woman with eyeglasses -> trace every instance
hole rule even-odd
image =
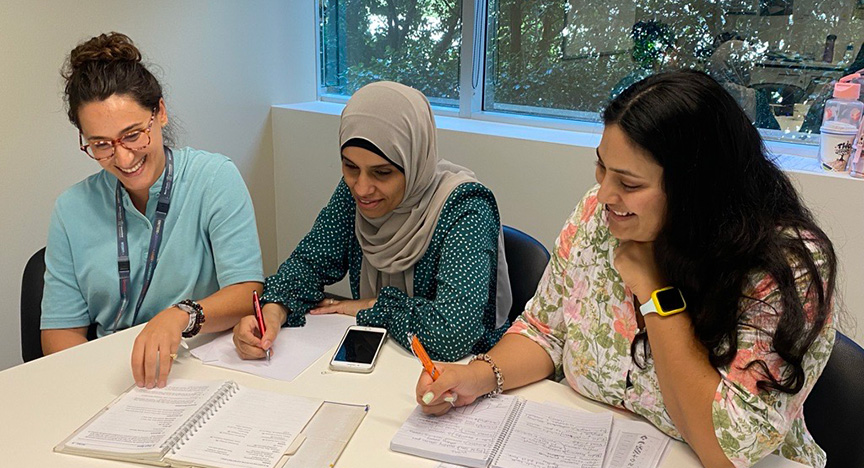
[[[261,257],[252,203],[239,171],[227,157],[189,148],[171,148],[169,135],[165,133],[168,117],[160,84],[141,62],[141,54],[128,37],[115,32],[94,37],[72,50],[63,71],[69,120],[79,129],[80,149],[99,164],[102,170],[71,187],[58,197],[51,219],[45,258],[46,268],[41,320],[43,352],[49,354],[86,342],[89,326],[94,325],[98,337],[147,322],[135,341],[131,358],[132,372],[137,386],[164,386],[182,338],[231,328],[245,315],[252,313],[252,291],[261,291],[263,278]]]

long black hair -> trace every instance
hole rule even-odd
[[[743,296],[751,275],[762,270],[773,279],[780,294],[777,326],[770,337],[772,349],[789,365],[782,375],[773,375],[764,361],[756,359],[745,367],[757,367],[763,378],[757,384],[761,390],[774,389],[794,395],[804,386],[803,356],[830,318],[836,279],[836,257],[832,244],[803,203],[787,176],[768,158],[760,136],[736,101],[715,81],[703,72],[683,70],[653,75],[631,86],[609,104],[602,116],[606,125],[617,125],[633,143],[646,150],[663,169],[663,185],[667,201],[666,220],[654,243],[655,260],[668,281],[683,291],[696,338],[704,345],[714,368],[730,364],[737,354],[738,326],[745,325],[742,309],[757,299]],[[806,270],[807,292],[797,290],[794,269]],[[819,267],[813,249],[825,260]],[[812,310],[803,308],[805,299],[812,302]]]

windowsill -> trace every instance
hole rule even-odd
[[[503,119],[493,113],[490,119],[507,120],[507,122],[472,118],[470,119],[447,115],[436,115],[436,126],[441,130],[559,144],[588,148],[593,148],[599,145],[603,125],[597,123],[583,122],[567,124],[568,129],[552,128],[531,125],[536,120],[543,120],[542,125],[549,119],[506,115]],[[765,141],[766,146],[771,154],[775,155],[777,163],[782,169],[788,171],[822,175],[827,177],[851,179],[847,174],[828,173],[822,170],[817,159],[818,146],[772,141]],[[327,115],[340,115],[345,103],[336,102],[312,101],[301,103],[282,105],[274,105],[273,107]]]

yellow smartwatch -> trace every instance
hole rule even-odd
[[[651,295],[651,300],[640,306],[640,311],[643,316],[654,313],[664,317],[680,313],[686,309],[686,303],[680,290],[674,287],[667,287],[654,291]]]

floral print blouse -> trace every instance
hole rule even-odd
[[[571,387],[584,396],[640,415],[671,437],[682,440],[664,405],[653,360],[641,346],[636,346],[637,359],[645,368],[635,365],[631,356],[631,344],[638,331],[633,296],[613,267],[614,251],[619,242],[610,235],[603,208],[598,203],[596,186],[581,201],[566,223],[556,242],[552,258],[534,296],[526,306],[526,310],[508,331],[529,337],[545,349],[554,362],[556,379],[565,378]],[[827,362],[836,336],[830,321],[802,359],[807,382],[800,392],[794,395],[773,391],[761,391],[755,386],[760,377],[754,367],[747,371],[744,366],[755,359],[763,359],[774,375],[780,375],[785,362],[771,348],[770,335],[776,327],[781,306],[779,293],[771,277],[761,272],[751,276],[742,294],[756,299],[740,301],[744,317],[738,333],[738,353],[731,364],[718,369],[721,379],[712,404],[713,425],[721,448],[736,467],[748,467],[773,452],[789,459],[815,467],[825,467],[826,455],[807,431],[803,415],[803,403]],[[795,267],[796,283],[803,295],[807,287],[806,270]],[[811,243],[818,266],[824,266],[824,259]]]

